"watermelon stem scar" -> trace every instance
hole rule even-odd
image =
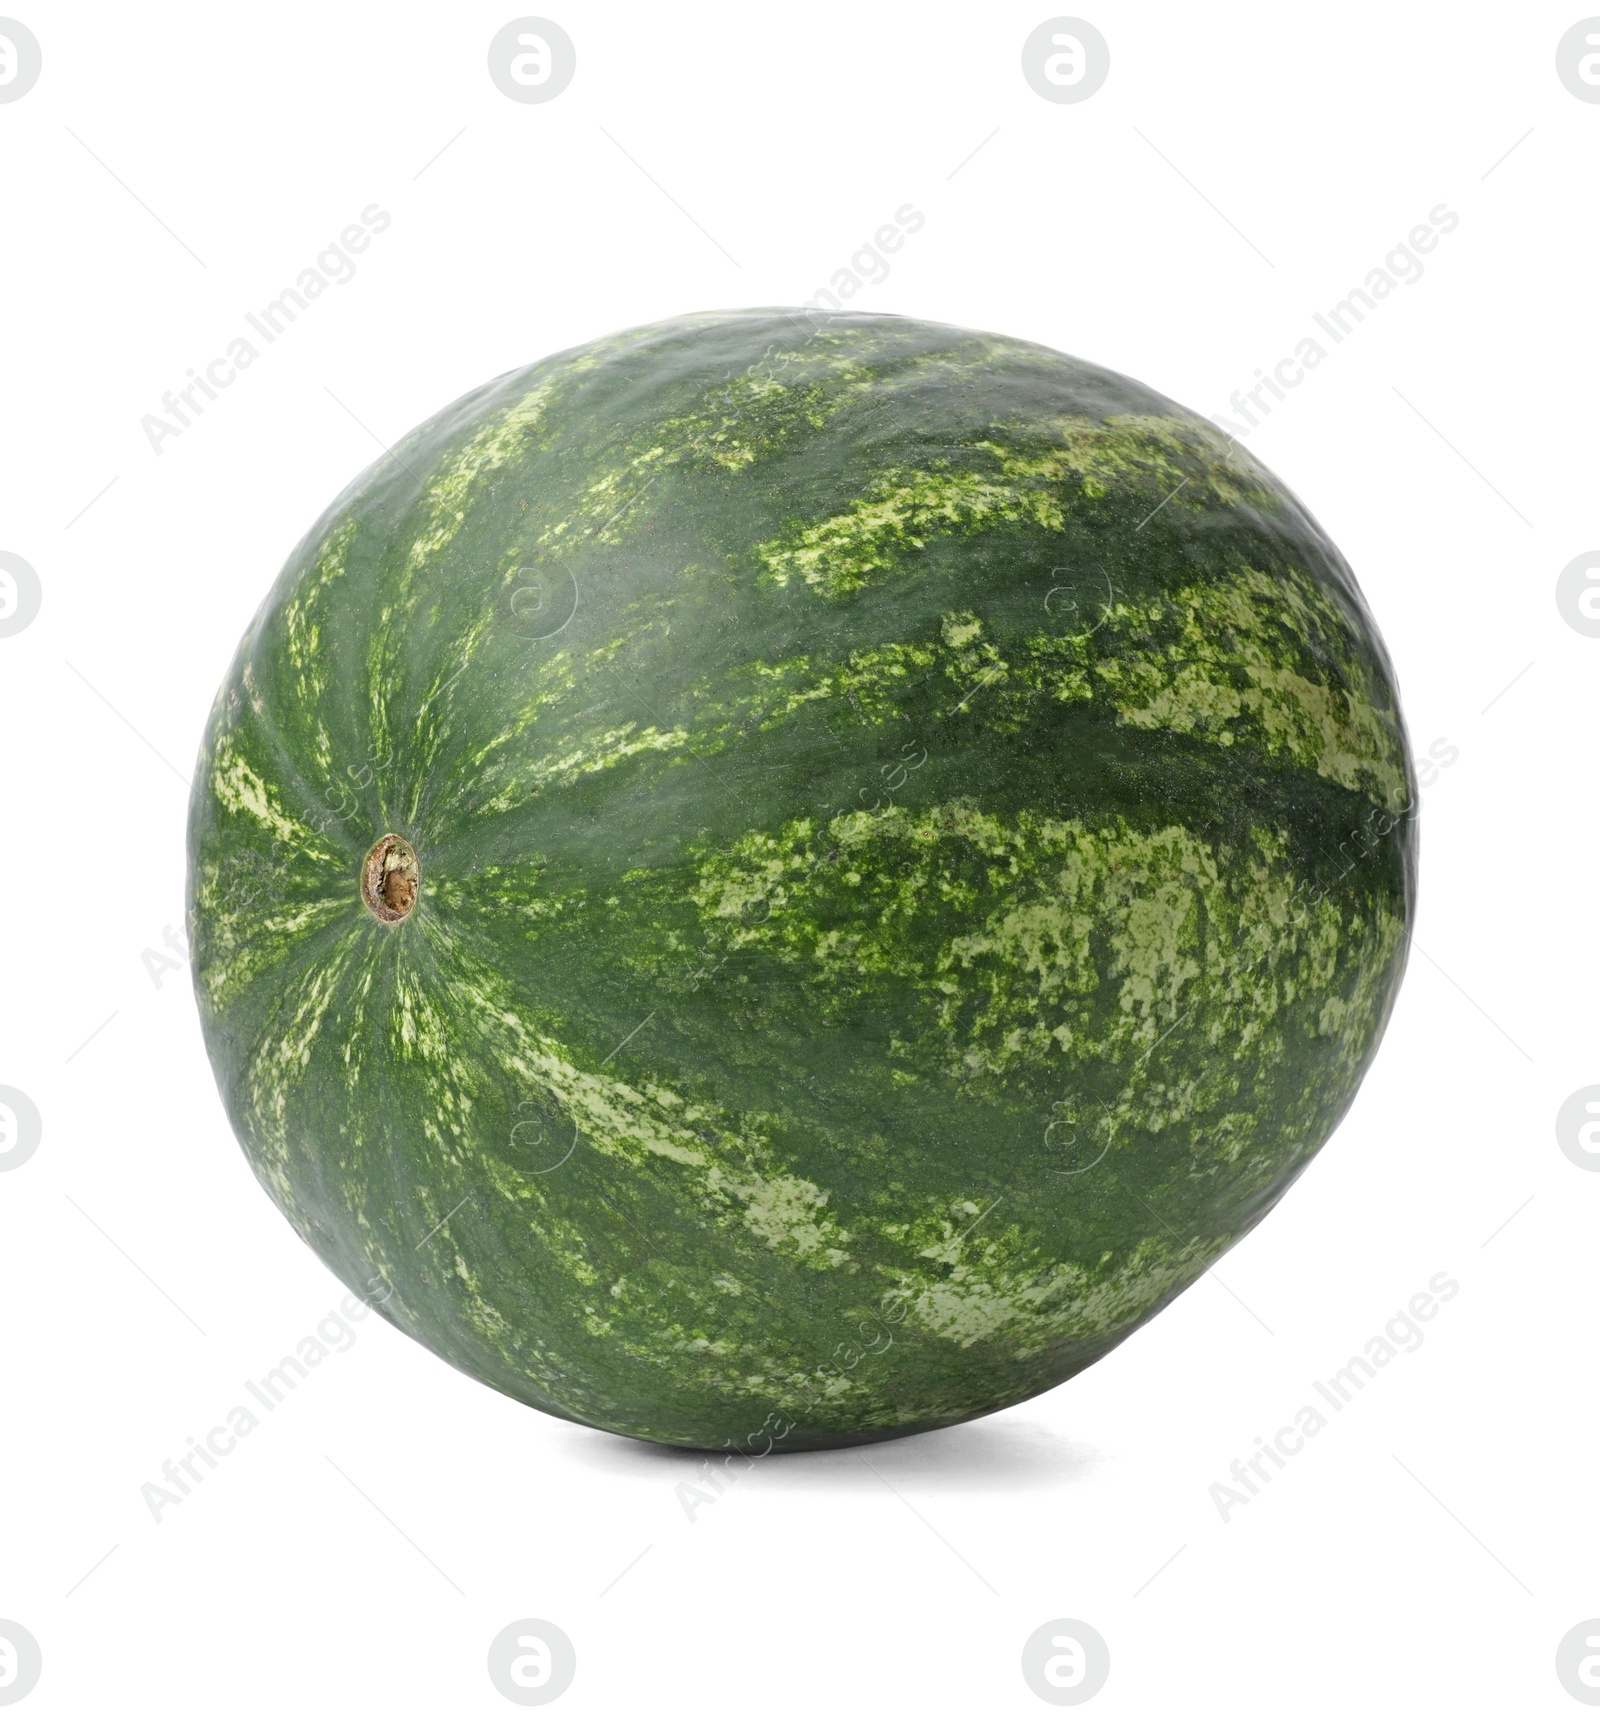
[[[419,869],[415,849],[402,837],[391,832],[380,838],[366,854],[361,875],[362,895],[368,909],[379,922],[387,925],[404,921],[415,907],[419,882]]]

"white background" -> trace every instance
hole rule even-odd
[[[45,1675],[17,1717],[507,1719],[484,1655],[513,1618],[553,1619],[577,1646],[578,1677],[551,1717],[1042,1719],[1018,1663],[1024,1639],[1048,1618],[1083,1618],[1111,1647],[1111,1678],[1084,1715],[1108,1720],[1580,1717],[1554,1675],[1557,1641],[1600,1609],[1592,1422],[1599,1178],[1561,1155],[1553,1117],[1570,1092],[1597,1080],[1595,640],[1557,613],[1557,572],[1600,540],[1595,481],[1594,192],[1600,113],[1557,81],[1555,46],[1580,9],[1083,3],[1111,47],[1110,79],[1081,105],[1042,101],[1021,77],[1021,43],[1052,10],[1034,5],[548,5],[577,45],[576,79],[548,105],[514,104],[487,77],[487,42],[518,10],[475,3],[183,8],[7,1],[43,44],[41,81],[0,113],[4,420],[0,424],[0,544],[40,573],[38,620],[0,644],[4,830],[0,1076],[38,1104],[42,1147],[0,1180],[1,1610],[42,1644]],[[1460,226],[1250,437],[1250,447],[1305,499],[1354,566],[1396,662],[1416,753],[1442,737],[1457,754],[1425,794],[1418,948],[1380,1057],[1343,1127],[1269,1220],[1172,1308],[1086,1375],[1015,1411],[935,1436],[761,1464],[691,1523],[674,1492],[698,1461],[551,1421],[465,1379],[374,1318],[159,1524],[140,1492],[343,1296],[255,1184],[216,1100],[185,973],[149,958],[183,922],[185,778],[232,647],[294,542],[346,481],[409,427],[492,374],[619,328],[694,309],[798,303],[908,201],[928,220],[855,304],[1023,336],[1116,368],[1210,414],[1279,359],[1441,201]],[[155,455],[139,425],[374,201],[393,216],[348,283],[328,292],[190,428]],[[1257,1498],[1225,1524],[1208,1491],[1440,1270],[1461,1293]]]

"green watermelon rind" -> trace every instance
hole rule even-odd
[[[613,336],[494,380],[423,424],[351,484],[298,546],[247,632],[210,715],[191,800],[189,925],[201,1021],[227,1113],[259,1179],[300,1234],[352,1289],[387,1284],[382,1314],[467,1374],[557,1416],[680,1447],[835,1447],[940,1427],[1014,1404],[1074,1376],[1165,1306],[1269,1211],[1344,1115],[1381,1038],[1403,971],[1415,891],[1415,786],[1390,663],[1347,565],[1295,497],[1215,427],[1136,383],[1030,343],[888,316],[760,310],[690,316]],[[414,914],[382,926],[361,899],[364,857],[386,833],[415,845],[422,887]]]

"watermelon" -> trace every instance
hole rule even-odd
[[[1270,1210],[1343,1116],[1380,1040],[1404,967],[1414,897],[1416,792],[1390,662],[1348,566],[1300,502],[1210,423],[1129,379],[1025,341],[885,315],[753,309],[692,315],[615,335],[499,377],[436,414],[354,481],[296,548],[238,648],[204,732],[189,821],[189,927],[202,1028],[228,1116],[262,1185],[322,1261],[393,1323],[463,1372],[549,1414],[653,1442],[749,1454],[865,1443],[965,1421],[1035,1396],[1087,1367],[1171,1301]]]

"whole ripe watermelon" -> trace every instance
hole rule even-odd
[[[1346,563],[1286,488],[1203,420],[1132,381],[1033,344],[888,316],[759,310],[691,316],[616,335],[497,379],[435,416],[349,486],[298,547],[243,640],[208,722],[191,809],[190,928],[203,1029],[227,1109],[259,1179],[308,1244],[394,1323],[463,1371],[551,1414],[669,1444],[761,1452],[864,1442],[967,1420],[1038,1394],[1091,1364],[1172,1299],[1267,1213],[1343,1115],[1380,1038],[1403,970],[1414,891],[1414,787],[1389,662]]]

